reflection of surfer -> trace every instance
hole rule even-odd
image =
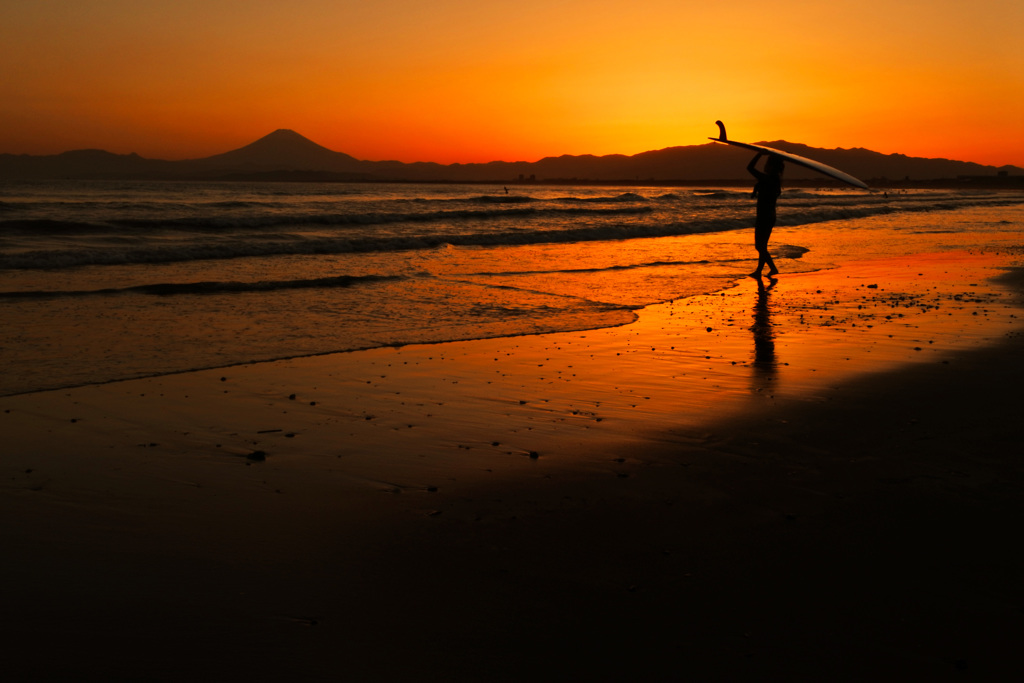
[[[769,239],[776,220],[776,202],[781,192],[781,185],[784,162],[780,157],[770,155],[762,172],[756,169],[756,164],[763,155],[760,151],[748,165],[747,169],[757,180],[753,192],[757,200],[755,231],[755,247],[759,256],[758,266],[751,276],[760,278],[765,265],[769,265],[769,276],[779,273],[768,250]]]
[[[777,284],[777,279],[769,277],[769,286],[765,286],[763,280],[758,279],[758,297],[754,308],[753,317],[754,322],[750,329],[753,334],[754,350],[753,370],[754,390],[758,391],[769,386],[774,377],[777,370],[777,362],[775,352],[775,338],[771,317],[771,309],[769,305],[769,291]]]

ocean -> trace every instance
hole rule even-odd
[[[379,347],[600,328],[632,322],[639,307],[726,288],[753,268],[753,202],[747,189],[520,185],[367,184],[65,181],[0,184],[0,396],[271,360]],[[1024,215],[1024,192],[915,190],[894,193],[836,190],[786,189],[782,195],[772,249],[783,273],[830,267],[842,262],[845,245],[856,239],[859,254],[892,255],[911,253],[923,233],[941,248],[1019,248]],[[834,239],[811,245],[800,239],[803,227],[835,224]]]

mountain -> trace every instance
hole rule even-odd
[[[291,130],[280,129],[244,147],[218,155],[182,163],[198,170],[207,172],[222,171],[230,172],[303,171],[351,172],[359,170],[359,161],[346,154],[330,150]]]
[[[518,181],[557,182],[587,181],[616,182],[727,182],[750,181],[745,169],[751,153],[715,143],[667,148],[633,155],[567,155],[544,158],[535,162],[499,162],[444,165],[430,162],[366,161],[324,147],[291,130],[280,129],[242,148],[202,159],[171,161],[146,159],[135,154],[120,155],[98,150],[80,150],[47,156],[0,154],[0,179],[164,179],[247,180],[483,182],[513,183]],[[865,149],[824,149],[783,141],[759,143],[815,159],[842,169],[875,185],[892,181],[930,182],[940,179],[979,178],[987,182],[1020,185],[1024,177],[1024,169],[1013,166],[995,167],[960,161],[909,157],[898,153],[887,155]],[[786,174],[788,180],[811,179],[825,183],[821,176],[791,165]]]
[[[69,151],[55,155],[43,156],[0,154],[0,179],[10,180],[21,179],[106,178],[138,178],[161,177],[173,174],[176,162],[146,159],[135,154],[120,155],[100,150],[89,149]]]

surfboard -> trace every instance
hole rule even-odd
[[[870,189],[866,183],[842,171],[811,159],[765,146],[740,142],[728,139],[724,124],[720,121],[716,121],[720,134],[718,138],[709,137],[710,140],[754,151],[777,156],[791,162],[862,189]]]

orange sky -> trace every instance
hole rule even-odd
[[[325,146],[362,159],[453,162],[536,159],[559,154],[629,154],[678,145],[702,144],[722,118],[735,140],[785,140],[821,147],[865,147],[882,152],[1024,166],[1024,52],[1018,43],[1024,15],[1022,0],[860,0],[856,3],[794,0],[713,2],[677,0],[520,0],[504,3],[469,0],[179,0],[159,2],[132,0],[0,0],[0,152],[43,154],[88,147],[165,159],[197,158],[237,148],[279,128],[290,128]]]

